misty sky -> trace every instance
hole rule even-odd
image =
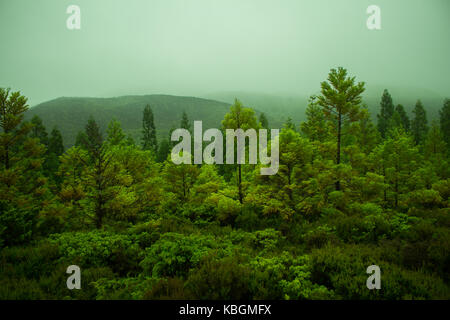
[[[266,93],[284,93],[304,95],[316,92],[331,67],[344,66],[361,81],[366,81],[367,85],[404,86],[430,89],[444,96],[450,94],[450,0],[269,0],[141,0],[114,1],[110,0],[28,0],[0,0],[0,87],[10,87],[29,97],[30,105],[62,96],[110,96],[161,93],[198,96],[212,92],[227,91],[250,91]],[[381,7],[382,30],[371,31],[366,28],[366,9],[371,3]],[[67,30],[66,25],[66,8],[71,4],[79,5],[81,12],[81,30]]]

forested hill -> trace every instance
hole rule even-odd
[[[204,98],[164,95],[121,96],[122,97],[104,98],[63,97],[39,104],[29,109],[25,118],[29,119],[36,114],[43,120],[45,126],[50,129],[57,125],[62,134],[66,148],[72,146],[79,131],[83,130],[88,119],[92,115],[104,133],[110,120],[114,118],[120,121],[124,131],[138,141],[141,135],[142,121],[142,113],[146,104],[150,104],[154,113],[158,139],[167,136],[171,128],[178,128],[183,110],[188,114],[190,120],[202,120],[205,128],[218,127],[236,96],[247,106],[253,108],[258,116],[261,111],[265,113],[272,128],[280,128],[289,117],[296,125],[305,120],[305,112],[308,100],[306,96],[285,97],[273,95],[241,92],[224,92],[208,95]],[[442,105],[443,97],[425,90],[416,90],[401,88],[390,88],[395,104],[403,104],[408,114],[412,118],[412,110],[417,99],[422,99],[429,121],[437,118],[439,109]],[[374,121],[378,111],[383,87],[371,86],[365,91],[363,101],[368,106]]]
[[[110,120],[114,118],[120,121],[125,132],[133,137],[137,143],[141,135],[143,111],[146,104],[150,104],[153,110],[158,137],[167,136],[171,128],[178,128],[183,111],[188,114],[190,120],[203,120],[203,127],[218,127],[225,114],[229,111],[230,104],[212,100],[199,98],[167,95],[145,95],[141,96],[126,96],[107,98],[62,97],[39,104],[29,109],[26,116],[27,120],[36,114],[42,119],[45,126],[50,129],[57,126],[62,133],[65,147],[73,145],[78,132],[84,129],[88,119],[92,115],[104,133]]]

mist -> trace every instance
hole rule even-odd
[[[106,97],[125,95],[158,93],[195,96],[207,95],[213,92],[244,91],[290,95],[307,95],[318,92],[331,67],[343,66],[359,81],[365,81],[369,86],[421,88],[443,96],[450,95],[450,44],[448,39],[450,4],[448,0],[423,1],[419,0],[345,0],[285,0],[277,1],[257,0],[253,1],[231,0],[223,1],[201,0],[180,1],[176,0],[132,0],[128,1],[92,0],[51,1],[0,0],[0,32],[2,43],[0,54],[0,87],[10,87],[29,97],[30,106],[61,96],[79,96]],[[371,3],[381,7],[381,30],[369,30],[366,25],[367,16],[366,9]],[[81,10],[81,30],[69,30],[66,26],[67,6],[77,4]]]

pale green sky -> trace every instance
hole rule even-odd
[[[268,93],[288,93],[304,95],[317,91],[321,82],[325,79],[330,68],[340,66],[348,67],[350,74],[371,85],[419,87],[433,90],[444,96],[450,94],[450,0],[254,0],[128,0],[124,1],[102,0],[0,0],[0,87],[11,87],[29,97],[31,105],[61,96],[110,96],[159,93],[187,95],[198,95],[220,91],[254,91]],[[366,28],[366,9],[371,3],[381,7],[382,30],[371,31]],[[67,30],[66,25],[66,9],[71,3],[81,7],[81,30]]]

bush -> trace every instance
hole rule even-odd
[[[331,243],[336,244],[339,240],[332,231],[333,230],[325,225],[324,226],[320,226],[315,229],[311,230],[307,233],[304,236],[304,240],[308,248],[320,248],[326,245],[327,244]]]
[[[17,278],[38,279],[43,276],[51,274],[57,265],[57,261],[60,256],[58,247],[47,242],[42,242],[35,246],[17,247],[5,248],[0,251],[0,276],[3,278]]]
[[[289,252],[283,252],[281,255],[268,258],[258,257],[249,262],[252,269],[252,289],[254,299],[297,299],[320,298],[329,298],[334,294],[326,288],[312,282],[310,270],[310,264],[308,256],[293,257]]]
[[[443,283],[443,281],[435,276],[419,272],[402,269],[381,259],[382,253],[381,248],[374,247],[349,245],[344,247],[334,247],[328,246],[324,248],[313,251],[312,256],[312,280],[333,290],[341,299],[387,299],[391,300],[402,299],[448,299],[450,295],[449,287]],[[368,290],[366,286],[366,281],[368,277],[366,273],[366,268],[371,265],[378,265],[381,270],[381,290]]]
[[[194,299],[222,300],[251,299],[252,297],[250,287],[250,282],[251,268],[245,264],[245,258],[239,255],[234,255],[223,258],[219,257],[214,253],[203,258],[198,267],[190,272],[187,280],[186,285]]]
[[[3,246],[7,246],[18,245],[27,243],[31,240],[36,218],[36,214],[32,211],[14,207],[10,207],[6,202],[2,201],[0,203],[0,248]]]
[[[188,236],[176,233],[167,233],[162,235],[158,241],[145,251],[145,257],[140,263],[146,275],[152,275],[155,277],[184,277],[188,275],[189,270],[198,264],[203,256],[205,256],[212,249],[218,247],[213,237],[192,234]]]
[[[82,268],[93,267],[110,266],[114,272],[118,272],[121,275],[125,275],[129,272],[137,272],[139,269],[138,265],[139,247],[130,240],[129,236],[125,235],[99,231],[68,233],[50,235],[50,242],[58,246],[60,254],[64,259],[72,264],[78,265]]]

